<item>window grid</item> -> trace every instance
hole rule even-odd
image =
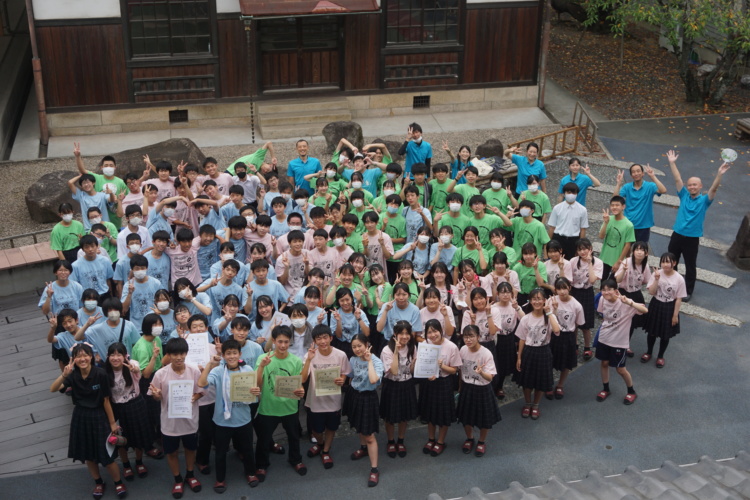
[[[130,30],[131,52],[133,58],[161,57],[179,55],[205,55],[211,52],[210,8],[208,0],[127,0],[128,22]]]
[[[458,41],[458,7],[459,0],[388,0],[387,4],[386,25],[386,44],[435,44]]]

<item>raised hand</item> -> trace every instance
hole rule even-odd
[[[369,362],[372,358],[371,349],[371,345],[367,344],[369,345],[367,346],[364,354],[363,355],[363,359],[367,362]]]
[[[322,322],[325,318],[326,314],[325,311],[323,311],[317,316],[317,320],[318,324],[322,323]]]
[[[154,342],[153,345],[152,353],[152,357],[157,358],[159,355],[161,351],[160,347],[158,346],[156,342]]]
[[[316,345],[313,343],[308,350],[307,355],[307,359],[312,360],[315,356],[317,349]]]
[[[676,154],[674,150],[669,150],[666,154],[667,158],[670,163],[674,163],[679,157],[680,156]]]
[[[66,378],[72,373],[74,366],[74,362],[72,358],[71,358],[70,362],[63,368],[63,377]]]
[[[718,171],[718,175],[722,175],[726,173],[731,167],[730,164],[726,163],[724,163],[719,167]]]
[[[78,143],[74,142],[73,144],[74,146],[73,153],[76,158],[80,157],[81,156],[80,143]]]
[[[154,384],[149,384],[149,389],[154,397],[160,400],[162,393],[161,389],[157,388]]]
[[[624,171],[622,170],[618,170],[616,178],[617,184],[622,184],[624,180]]]
[[[385,304],[385,310],[386,312],[391,310],[392,309],[394,305],[394,301],[392,300]]]
[[[275,351],[271,351],[268,355],[261,360],[260,365],[260,366],[265,367],[269,365],[271,363],[272,359],[275,355]]]
[[[54,282],[46,282],[46,284],[47,296],[50,297],[54,294],[53,283]]]
[[[96,323],[98,320],[102,318],[102,315],[101,314],[97,314],[93,316],[91,316],[89,317],[86,323],[87,327],[89,327]]]
[[[608,223],[610,218],[609,211],[609,209],[608,208],[603,210],[602,217],[604,223]]]
[[[583,172],[587,175],[590,175],[591,171],[590,166],[587,164],[585,164],[582,168]]]
[[[647,163],[644,169],[644,173],[650,177],[653,178],[655,175],[655,173],[652,167]]]

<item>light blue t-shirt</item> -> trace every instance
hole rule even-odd
[[[443,249],[439,256],[438,261],[444,263],[447,267],[449,272],[452,272],[453,267],[452,264],[453,257],[457,249],[456,246],[451,244],[451,246]],[[430,250],[430,261],[438,251],[438,247],[439,243],[432,243]]]
[[[210,296],[205,292],[200,292],[195,295],[195,300],[212,310],[211,315],[209,315],[209,320],[213,313],[213,306]],[[193,302],[180,301],[179,304],[182,304],[186,306],[190,312],[190,315],[199,314],[203,314]]]
[[[163,324],[163,328],[162,333],[158,336],[161,340],[163,346],[171,338],[171,333],[176,331],[176,322],[174,318],[174,313],[172,309],[170,309],[163,314],[159,314],[159,318],[160,318]]]
[[[134,325],[129,321],[121,318],[116,326],[112,327],[107,321],[94,325],[88,328],[84,336],[85,341],[92,344],[94,353],[99,354],[102,360],[106,359],[109,346],[119,341],[123,320],[125,324],[123,332],[122,342],[126,347],[128,353],[130,354],[133,346],[140,338],[140,334]]]
[[[119,258],[115,266],[113,278],[116,281],[124,282],[128,280],[129,274],[131,270],[130,266],[130,262],[131,258],[125,255]]]
[[[581,205],[585,206],[586,200],[587,189],[593,185],[593,181],[587,175],[579,173],[574,180],[572,179],[570,173],[561,179],[559,186],[558,193],[563,194],[563,188],[566,184],[571,182],[576,184],[579,188],[579,192],[576,199]]]
[[[228,372],[227,378],[231,377],[231,373],[248,372],[254,371],[250,366],[240,366],[239,370],[231,371],[224,365],[213,368],[209,374],[207,379],[208,385],[215,388],[215,405],[213,415],[213,421],[217,426],[234,428],[243,426],[249,423],[252,418],[250,406],[248,403],[235,402],[231,403],[231,415],[229,419],[225,418],[224,413],[224,391],[223,386],[224,382],[225,372]]]
[[[210,288],[205,292],[211,300],[212,314],[210,318],[211,323],[222,316],[222,308],[223,302],[226,296],[233,294],[239,298],[240,308],[243,308],[247,300],[247,293],[244,287],[242,287],[233,282],[227,286],[219,282],[217,285]],[[208,284],[210,279],[202,284],[202,286]]]
[[[658,191],[658,187],[655,182],[644,181],[640,189],[636,189],[631,181],[620,188],[620,196],[626,199],[626,204],[624,214],[633,224],[635,229],[646,229],[654,226],[653,199],[653,195],[662,196]]]
[[[220,208],[220,213],[222,217],[223,217],[225,221],[229,221],[232,217],[240,215],[240,210],[234,205],[235,204],[231,202],[224,205]]]
[[[158,214],[154,212],[149,213],[148,219],[146,223],[147,228],[151,237],[153,237],[153,234],[158,231],[166,231],[170,235],[170,239],[174,239],[174,235],[170,224],[168,220],[163,215],[163,211],[160,211]]]
[[[304,179],[305,176],[322,170],[320,162],[317,158],[310,157],[308,156],[306,161],[303,162],[300,158],[295,158],[289,162],[287,170],[287,175],[293,177],[295,181],[295,189],[305,189],[311,196],[314,192],[308,181]]]
[[[370,192],[373,197],[377,197],[378,185],[379,180],[383,174],[383,171],[378,167],[373,167],[365,170],[361,173],[363,177],[362,188]],[[342,175],[346,180],[351,181],[352,174],[356,171],[352,169],[345,169],[342,173]]]
[[[402,214],[405,219],[406,227],[406,237],[405,246],[416,240],[418,230],[426,224],[421,214],[409,207],[402,208]],[[422,207],[423,210],[431,224],[432,217],[428,209]]]
[[[405,156],[405,165],[404,174],[409,175],[412,179],[411,172],[412,166],[416,163],[425,163],[425,159],[432,158],[433,153],[432,148],[430,143],[424,140],[419,144],[412,140],[407,143],[407,146]],[[429,178],[429,171],[427,176]]]
[[[92,326],[99,324],[107,320],[103,313],[101,307],[97,306],[95,310],[90,313],[83,307],[82,307],[77,310],[78,320],[78,324],[79,328],[83,326],[88,320],[92,316],[100,315],[100,317]]]
[[[101,295],[107,293],[109,289],[107,280],[113,277],[113,273],[111,261],[102,255],[97,255],[93,261],[79,258],[72,264],[73,270],[70,279],[77,282],[85,289],[90,288],[94,289]]]
[[[101,213],[102,221],[106,221],[109,222],[108,200],[110,196],[98,191],[92,196],[78,188],[72,196],[73,199],[79,202],[81,208],[82,220],[85,229],[87,233],[90,231],[92,225],[89,220],[87,214],[90,207],[97,207]]]
[[[277,280],[277,274],[273,265],[269,265],[267,276],[267,280]],[[248,283],[253,282],[255,278],[254,274],[250,270],[252,264],[247,264],[248,273],[247,280]]]
[[[277,217],[273,216],[271,219],[272,221],[269,233],[276,238],[278,238],[284,234],[289,233],[289,226],[285,217],[284,221],[279,221]]]
[[[162,288],[161,283],[154,278],[147,276],[145,283],[140,283],[136,280],[133,281],[134,285],[134,290],[131,296],[131,301],[129,311],[129,318],[140,334],[142,330],[142,323],[145,316],[153,312],[151,308],[154,307],[154,296],[156,292]],[[129,287],[127,283],[123,285],[122,294],[120,299],[123,304],[128,295]]]
[[[218,232],[222,230],[227,227],[225,219],[212,206],[211,209],[207,215],[203,219],[200,224],[201,228],[204,225],[210,225]]]
[[[699,237],[703,236],[703,226],[706,213],[708,208],[712,203],[707,194],[700,194],[693,199],[684,185],[678,194],[680,200],[680,204],[673,230],[682,236],[691,237]]]
[[[512,162],[516,165],[518,170],[517,177],[517,182],[516,193],[519,195],[528,189],[527,180],[530,175],[536,175],[541,180],[546,179],[547,175],[545,166],[539,159],[535,160],[533,164],[529,164],[527,157],[514,154],[512,156]]]
[[[200,245],[197,252],[197,259],[202,279],[207,279],[211,277],[210,271],[213,265],[214,264],[219,261],[219,252],[220,244],[218,239],[215,239],[206,246]]]
[[[156,279],[161,283],[163,289],[168,289],[170,281],[171,259],[166,253],[162,253],[161,257],[156,258],[151,251],[145,254],[149,264],[147,271],[147,275]]]
[[[254,342],[255,341],[246,340],[245,345],[241,347],[241,359],[250,367],[255,367],[257,363],[258,358],[264,354],[263,350],[258,343]]]
[[[374,384],[370,383],[369,376],[369,363],[356,356],[350,357],[350,363],[352,370],[348,375],[351,379],[351,387],[359,392],[376,390],[382,381],[384,370],[384,366],[381,360],[374,355],[371,355],[374,370],[379,377],[378,381]]]
[[[277,197],[281,196],[281,193],[278,191],[269,191],[264,195],[263,204],[263,208],[266,213],[273,213],[271,205],[272,200]]]
[[[387,314],[385,327],[382,332],[385,340],[389,340],[393,335],[393,326],[399,321],[408,321],[412,326],[412,331],[415,333],[424,331],[419,309],[414,305],[410,301],[405,309],[401,309],[394,303],[393,307]],[[378,321],[385,312],[385,303],[380,310],[378,316]]]
[[[223,317],[220,317],[212,322],[212,330],[214,334],[220,337],[221,342],[225,342],[227,340],[232,336],[231,327],[231,322],[228,322],[223,330],[219,329],[220,324],[223,320]],[[235,317],[242,317],[247,318],[245,314],[238,313]]]
[[[72,348],[77,342],[75,339],[75,335],[66,331],[55,334],[56,342],[53,343],[53,347],[59,349],[64,349],[67,353],[70,357]]]
[[[283,285],[276,280],[268,279],[265,285],[260,285],[255,281],[251,281],[249,284],[253,291],[253,299],[254,301],[262,295],[266,295],[270,297],[278,311],[280,304],[288,303],[289,295]],[[250,320],[254,322],[256,315],[256,307],[254,303],[252,312],[250,315]]]
[[[261,338],[270,339],[272,332],[269,327],[274,323],[279,326],[290,326],[291,323],[288,317],[283,312],[275,311],[270,320],[261,320],[260,326],[257,325],[255,320],[252,321],[251,328],[247,339],[257,343],[257,339]],[[265,348],[266,342],[261,343],[263,344],[257,344],[264,348]]]
[[[432,246],[426,245],[425,249],[421,250],[417,247],[412,251],[408,252],[403,259],[412,261],[414,271],[420,274],[424,274],[430,267],[430,262],[437,250],[437,244],[433,244]],[[442,252],[446,254],[446,251]]]
[[[361,329],[358,321],[353,313],[347,313],[339,308],[337,310],[341,318],[342,330],[342,335],[340,339],[341,341],[349,343],[356,334],[361,333]],[[336,330],[338,326],[338,322],[333,314],[330,315],[330,328],[334,336],[337,338],[336,334]],[[362,319],[366,321],[366,318],[363,313]]]
[[[249,265],[243,263],[237,260],[241,268],[233,279],[233,282],[240,286],[244,286],[250,274]],[[210,270],[209,277],[214,277],[222,273],[223,261],[218,261],[211,266]],[[244,240],[243,243],[244,246]]]
[[[246,241],[242,238],[237,240],[232,238],[228,238],[227,241],[229,241],[234,247],[235,256],[234,259],[235,260],[242,265],[247,262],[247,245]]]
[[[53,292],[50,303],[50,309],[52,314],[56,315],[62,310],[66,308],[76,310],[82,307],[82,302],[81,297],[83,293],[83,289],[81,285],[75,281],[69,280],[67,286],[63,287],[57,284],[57,280],[52,283]],[[48,293],[47,287],[44,287],[42,295],[37,307],[41,308],[46,301]]]

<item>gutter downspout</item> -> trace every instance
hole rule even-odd
[[[39,58],[35,28],[35,23],[32,0],[25,0],[26,6],[32,52],[32,64],[37,103],[40,132],[40,143],[42,148],[45,149],[49,142],[49,132],[46,113],[46,107],[44,95],[44,90],[41,61]]]
[[[537,107],[543,110],[545,107],[545,91],[547,75],[547,69],[546,69],[549,50],[549,46],[551,26],[551,9],[552,11],[550,0],[545,0],[544,3],[543,25],[542,40],[540,63],[540,79],[538,101]]]

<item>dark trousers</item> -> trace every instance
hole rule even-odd
[[[256,448],[256,455],[255,459],[257,467],[263,469],[267,468],[270,464],[269,456],[273,442],[273,433],[280,423],[287,434],[288,442],[288,460],[291,465],[296,465],[302,462],[302,456],[300,452],[300,435],[299,414],[296,412],[292,414],[284,416],[273,416],[258,414],[255,421],[255,429],[258,435],[258,442]]]
[[[609,265],[605,263],[603,263],[603,269],[601,281],[603,282],[609,278],[611,273],[612,273],[612,266]]]
[[[569,260],[577,255],[576,244],[579,238],[578,236],[564,236],[554,233],[551,239],[559,242],[562,247],[562,251],[564,258]]]
[[[692,294],[695,286],[697,271],[697,257],[700,244],[699,237],[689,237],[681,235],[677,232],[673,232],[668,247],[668,251],[676,256],[678,264],[682,256],[684,257],[686,290],[688,295]]]
[[[392,284],[394,284],[395,280],[398,275],[398,268],[400,261],[395,262],[388,260],[386,263],[386,269],[388,276],[388,281]]]
[[[226,475],[226,466],[230,440],[233,441],[235,447],[241,455],[245,476],[255,474],[255,465],[253,447],[253,424],[249,422],[241,427],[231,427],[215,426],[214,430],[215,454],[216,478],[217,482],[224,482]]]
[[[636,229],[634,230],[635,236],[635,240],[637,241],[641,241],[645,243],[649,243],[650,233],[650,228],[644,228],[642,229]]]
[[[213,416],[215,403],[207,405],[199,406],[199,431],[198,446],[196,456],[196,462],[201,465],[209,465],[211,448],[213,443],[215,430],[216,426],[213,421]]]

